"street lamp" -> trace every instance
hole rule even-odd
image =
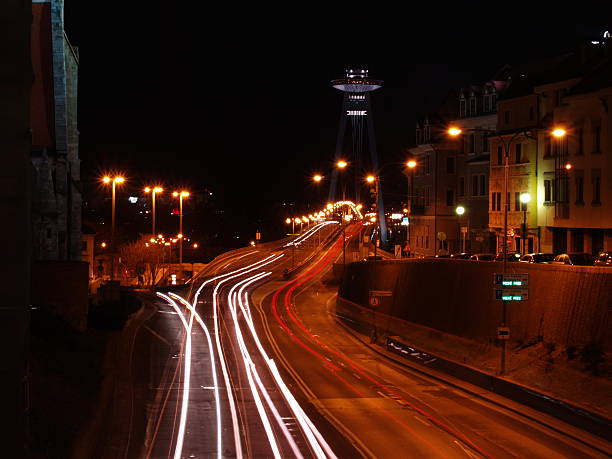
[[[159,193],[163,192],[163,188],[159,187],[155,187],[151,188],[147,186],[144,190],[146,194],[147,193],[151,192],[152,194],[152,234],[156,234],[156,215],[155,211],[156,207],[156,194]]]
[[[118,176],[113,177],[107,176],[102,177],[102,183],[107,184],[112,183],[112,213],[111,236],[111,247],[112,251],[111,260],[111,280],[114,280],[115,274],[115,265],[114,261],[115,255],[115,233],[116,211],[116,185],[124,183],[125,181],[124,177]]]
[[[411,219],[412,204],[414,188],[414,173],[417,163],[415,159],[411,159],[406,162],[406,166],[410,172],[410,175],[408,187],[408,202],[407,213],[408,223],[406,233],[407,243],[408,245],[407,250],[407,254],[410,255],[410,228],[412,224]]]
[[[468,222],[468,224],[467,231],[461,231],[461,253],[466,253],[466,245],[465,238],[466,233],[470,231],[470,226]],[[455,213],[461,218],[465,212],[465,207],[461,206],[457,206],[456,210],[455,208]]]
[[[526,254],[527,250],[526,251],[527,241],[527,205],[530,201],[530,194],[526,192],[525,193],[521,193],[519,198],[522,205],[523,214],[522,241],[522,255]]]
[[[179,262],[182,266],[182,258],[183,238],[182,221],[183,217],[182,204],[183,198],[189,196],[189,192],[185,191],[175,192],[173,194],[174,197],[179,197]]]

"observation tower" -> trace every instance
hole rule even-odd
[[[387,233],[383,201],[382,186],[377,152],[370,99],[370,93],[382,87],[382,81],[370,77],[367,69],[360,67],[354,67],[346,70],[344,77],[330,81],[333,87],[343,92],[342,110],[336,145],[335,159],[347,158],[351,163],[351,174],[353,178],[352,190],[355,203],[359,203],[361,199],[361,192],[364,187],[364,174],[370,172],[375,173],[378,181],[378,189],[376,206],[380,228],[380,237],[382,246],[387,244]],[[334,169],[330,186],[329,197],[330,202],[338,198],[337,193],[338,170]],[[341,193],[351,197],[351,190],[346,189],[348,183],[343,183]],[[345,145],[345,135],[348,126],[351,142]],[[369,161],[363,156],[367,144],[370,155]]]

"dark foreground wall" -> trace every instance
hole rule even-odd
[[[502,262],[476,262],[460,260],[419,260],[362,262],[349,264],[338,295],[369,308],[369,290],[393,290],[393,297],[383,297],[376,309],[387,314],[463,337],[484,341],[494,340],[497,328],[501,322],[502,302],[494,299],[493,274],[502,272]],[[612,350],[612,268],[573,267],[519,263],[508,263],[508,272],[530,273],[529,300],[521,302],[507,302],[511,340],[525,343],[537,339],[561,345],[580,345],[592,342],[600,342],[606,350]]]

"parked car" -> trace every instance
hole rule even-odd
[[[466,260],[470,259],[471,255],[472,254],[466,253],[455,253],[450,256],[453,259],[466,259]]]
[[[514,253],[507,253],[507,257],[506,258],[508,262],[514,262],[519,261],[519,260],[521,256],[519,253],[512,252]],[[503,253],[499,253],[495,258],[495,261],[503,261],[504,257]]]
[[[536,263],[547,264],[551,264],[555,258],[554,254],[550,253],[533,253],[529,254],[526,254],[520,257],[519,262]]]
[[[593,266],[594,262],[594,258],[591,254],[583,252],[578,253],[570,253],[560,254],[555,257],[552,264],[561,265],[570,265],[589,266]]]
[[[612,267],[612,251],[608,251],[604,252],[600,252],[596,258],[594,262],[594,266],[597,266]]]
[[[476,261],[495,261],[495,254],[489,253],[478,253],[470,256],[469,260]]]

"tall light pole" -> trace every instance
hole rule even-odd
[[[156,233],[156,194],[159,193],[163,192],[163,188],[159,187],[149,188],[151,187],[147,187],[143,190],[147,193],[151,192],[152,194],[152,234],[155,235]]]
[[[111,280],[114,280],[115,276],[115,252],[116,248],[115,243],[116,210],[116,185],[121,184],[125,182],[124,178],[120,176],[116,176],[111,178],[110,176],[104,176],[102,180],[104,184],[112,183],[112,210],[111,237],[111,246],[112,250],[111,259]]]
[[[190,192],[184,191],[180,192],[173,192],[173,196],[179,198],[179,236],[178,234],[179,242],[179,262],[182,266],[182,260],[183,238],[184,240],[182,226],[183,214],[182,205],[183,197],[188,197]]]
[[[412,224],[411,218],[412,208],[412,204],[414,189],[414,171],[418,163],[413,159],[407,161],[406,165],[410,173],[408,192],[407,215],[408,219],[407,232],[407,244],[410,249],[410,228]]]

